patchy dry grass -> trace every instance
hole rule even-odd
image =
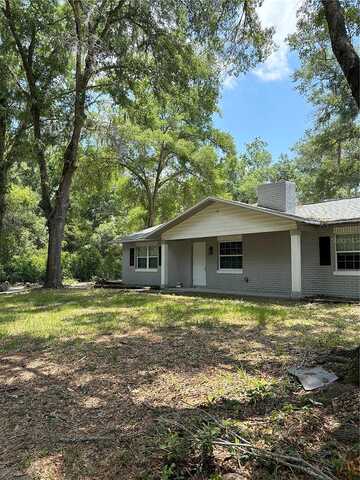
[[[355,346],[359,336],[359,305],[333,305],[216,299],[94,290],[65,290],[57,292],[36,291],[22,294],[0,296],[0,401],[1,411],[0,434],[0,479],[11,479],[20,474],[35,480],[155,479],[178,478],[169,473],[163,446],[171,432],[163,425],[164,418],[179,421],[199,416],[199,406],[220,419],[230,420],[255,441],[300,454],[327,458],[339,478],[354,479],[358,465],[354,459],[354,441],[340,433],[355,427],[357,418],[354,387],[339,383],[323,392],[305,394],[286,372],[288,366],[314,363],[320,354],[334,348]],[[283,469],[276,471],[248,459],[238,467],[244,479],[303,478]],[[219,472],[234,471],[234,465],[219,457],[216,466]]]

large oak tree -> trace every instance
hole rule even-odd
[[[171,91],[158,94],[147,80],[138,83],[134,91],[134,98],[127,108],[121,109],[119,114],[112,121],[111,141],[117,163],[130,174],[134,187],[138,190],[140,200],[146,212],[145,226],[150,227],[160,220],[159,215],[163,198],[174,207],[174,202],[169,200],[167,192],[177,186],[175,197],[179,197],[190,182],[199,195],[216,194],[222,182],[221,175],[223,162],[227,156],[236,154],[232,139],[229,135],[214,128],[212,118],[217,109],[218,79],[210,65],[203,59],[198,61],[201,72],[194,73],[194,80],[189,88],[183,92],[176,88]]]
[[[306,131],[304,137],[295,146],[295,163],[298,171],[297,182],[300,189],[302,199],[307,202],[356,196],[359,192],[360,171],[359,166],[360,145],[359,140],[358,108],[347,81],[332,50],[325,12],[320,0],[306,0],[297,13],[297,30],[289,39],[291,48],[297,52],[300,62],[293,76],[297,89],[314,106],[315,120],[313,128]],[[349,39],[355,39],[360,29],[360,18],[356,6],[356,0],[347,0],[344,4],[344,14],[347,19],[347,34]]]
[[[322,4],[324,9],[328,27],[333,52],[339,64],[348,83],[355,101],[360,110],[360,61],[359,56],[352,43],[347,30],[344,12],[339,0],[322,0]],[[356,5],[359,9],[359,4]],[[356,13],[359,17],[359,12]]]
[[[34,144],[40,176],[41,206],[46,219],[49,234],[46,279],[45,286],[55,288],[61,286],[61,254],[66,216],[69,206],[71,187],[77,164],[79,146],[83,138],[87,114],[90,108],[95,108],[97,93],[108,91],[109,85],[116,85],[118,97],[124,100],[130,96],[134,80],[148,75],[160,90],[175,84],[184,89],[192,79],[191,71],[193,52],[211,51],[219,64],[235,73],[247,70],[263,59],[268,52],[271,34],[270,30],[262,30],[256,12],[261,0],[178,1],[100,0],[69,0],[65,3],[55,0],[34,0],[30,2],[19,0],[2,0],[2,22],[12,36],[14,48],[22,63],[22,74],[25,79],[33,131]],[[58,165],[49,167],[48,148],[55,142],[58,154]]]
[[[300,59],[300,66],[294,76],[298,89],[316,106],[316,117],[315,128],[306,132],[305,138],[295,146],[297,168],[300,182],[306,201],[317,201],[332,198],[347,197],[359,194],[360,172],[360,160],[359,125],[357,119],[359,108],[359,57],[353,44],[359,36],[360,28],[359,1],[353,0],[303,0],[297,15],[297,31],[290,39],[290,46],[298,52]],[[348,378],[359,384],[360,346],[353,353],[348,369]]]

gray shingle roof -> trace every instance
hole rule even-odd
[[[146,238],[157,229],[161,227],[164,224],[160,224],[155,226],[151,227],[145,229],[128,235],[122,238],[121,241],[127,241],[125,242],[140,240]]]
[[[212,197],[208,197],[174,219],[166,223],[154,226],[128,235],[122,238],[120,242],[127,242],[143,240],[150,238],[154,238],[158,229],[161,233],[164,229],[172,227],[178,221],[182,221],[189,217],[209,204],[217,201],[236,205],[254,210],[288,218],[296,221],[316,224],[339,223],[346,223],[352,221],[360,221],[360,198],[356,198],[321,202],[316,204],[300,205],[296,207],[296,211],[293,213],[282,212],[254,205],[249,205],[242,202],[228,200]]]
[[[344,222],[355,219],[360,219],[360,198],[351,198],[353,199],[348,199],[329,201],[313,204],[298,206],[295,213],[299,216],[308,219],[314,219],[319,220],[322,222],[336,222],[344,221]]]

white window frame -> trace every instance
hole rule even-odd
[[[222,274],[242,274],[243,272],[243,268],[236,269],[232,268],[220,268],[220,257],[223,256],[227,256],[225,255],[220,255],[220,244],[225,243],[241,242],[243,245],[243,242],[242,237],[227,237],[229,238],[218,237],[218,256],[217,260],[218,264],[217,273]],[[230,255],[228,256],[238,256],[243,258],[243,252],[242,254]]]
[[[157,253],[159,248],[155,245],[136,245],[135,250],[135,272],[157,272],[159,267],[159,254],[155,255],[149,255],[150,248],[157,248]],[[138,268],[138,258],[146,258],[146,268]],[[149,259],[152,258],[157,258],[157,268],[149,268]],[[140,248],[146,248],[146,257],[144,256],[138,256],[137,248],[138,249]]]
[[[340,237],[346,235],[360,235],[359,233],[343,233],[341,234],[336,234],[335,237],[335,262],[336,268],[333,273],[335,274],[333,275],[346,276],[360,276],[360,270],[343,269],[339,269],[338,266],[338,253],[360,253],[360,250],[337,251],[337,237]]]

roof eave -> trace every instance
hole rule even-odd
[[[133,238],[124,237],[118,240],[119,243],[127,243],[142,242],[147,241],[151,239],[150,237],[147,237]]]
[[[274,215],[281,216],[286,218],[290,218],[297,222],[314,225],[323,226],[338,224],[356,223],[360,223],[360,218],[345,219],[335,220],[322,220],[308,219],[299,216],[288,214],[281,215],[279,211],[280,215],[276,212]],[[156,234],[163,230],[171,227],[173,223],[180,219],[179,217],[185,215],[185,213],[189,214],[191,210],[200,205],[199,203],[194,207],[193,207],[171,221],[166,224],[160,226],[152,232],[143,237],[135,238],[124,237],[118,240],[119,243],[125,243],[144,242],[150,240],[159,240],[160,238]],[[238,205],[239,202],[235,203],[231,201],[221,200],[221,201]],[[261,209],[265,213],[274,214],[269,210]],[[249,208],[249,206],[244,203],[244,208]],[[259,211],[260,209],[262,207],[256,207],[256,211]]]
[[[315,225],[321,225],[320,221],[313,219],[308,219],[295,215],[283,212],[279,212],[268,209],[262,207],[254,206],[241,202],[230,200],[221,199],[216,197],[207,197],[180,214],[173,219],[166,223],[161,225],[157,228],[142,237],[134,238],[123,237],[120,241],[122,243],[126,243],[139,242],[151,240],[158,240],[160,239],[159,235],[173,226],[200,210],[213,203],[219,202],[245,208],[253,211],[265,213],[283,218],[286,218],[298,222]]]
[[[331,224],[338,224],[355,223],[360,223],[360,217],[356,217],[358,218],[346,219],[336,220],[324,221],[324,224],[328,225]]]

